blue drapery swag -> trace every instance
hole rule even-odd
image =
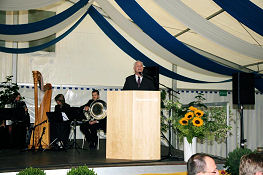
[[[193,83],[222,83],[231,81],[231,79],[229,80],[218,82],[209,82],[192,79],[175,73],[161,66],[153,61],[138,50],[131,44],[117,31],[114,28],[93,6],[91,6],[88,11],[90,16],[106,35],[121,49],[135,60],[139,60],[143,62],[146,66],[158,66],[159,68],[160,74],[161,74],[167,77],[178,80]]]
[[[37,22],[26,24],[8,25],[4,24],[0,24],[0,34],[11,35],[26,34],[41,31],[47,29],[60,23],[66,19],[71,16],[87,4],[89,0],[79,0],[78,2],[71,7],[64,11],[63,12],[51,17]]]
[[[0,47],[0,51],[2,52],[9,53],[17,53],[21,54],[30,53],[44,49],[50,46],[55,44],[61,40],[73,31],[81,22],[87,15],[88,14],[88,10],[77,22],[64,33],[58,37],[48,42],[37,46],[26,48],[12,48]]]
[[[29,53],[41,50],[50,46],[60,41],[75,29],[86,16],[89,12],[92,18],[97,24],[107,35],[107,36],[113,40],[115,44],[119,46],[125,52],[136,60],[141,60],[145,65],[150,66],[158,66],[160,69],[160,73],[168,77],[182,81],[184,81],[194,83],[212,83],[214,82],[209,82],[191,79],[192,78],[185,77],[175,73],[161,66],[153,61],[149,58],[147,57],[139,51],[133,46],[120,34],[102,17],[100,13],[95,10],[94,7],[89,7],[93,9],[87,11],[73,26],[60,36],[48,42],[41,45],[28,48],[10,48],[0,47],[0,51],[8,53],[18,53],[20,54]],[[226,80],[221,83],[225,82],[232,81],[230,80]]]
[[[8,53],[28,53],[37,51],[48,47],[56,43],[61,40],[77,27],[79,24],[86,16],[89,12],[93,19],[99,26],[109,38],[111,38],[114,43],[116,44],[124,51],[129,55],[136,60],[140,60],[144,62],[146,66],[159,66],[161,74],[170,78],[182,81],[193,83],[219,83],[228,82],[232,79],[228,80],[219,82],[209,82],[192,79],[175,73],[159,65],[144,55],[134,47],[123,37],[99,14],[94,8],[95,7],[91,7],[90,10],[85,13],[72,27],[63,34],[53,40],[38,46],[27,48],[10,48],[0,47],[0,51]],[[261,77],[257,76],[255,83],[256,88],[262,92],[263,92],[263,80]],[[82,2],[86,1],[89,2],[87,0],[83,0]]]
[[[251,29],[262,36],[263,36],[263,10],[259,7],[250,1],[248,0],[212,0],[237,20]]]
[[[209,71],[225,75],[232,76],[232,74],[238,71],[222,65],[215,62],[204,56],[199,54],[186,46],[169,33],[163,28],[134,0],[115,0],[117,3],[130,18],[148,35],[158,43],[165,48],[182,59],[194,65]]]

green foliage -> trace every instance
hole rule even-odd
[[[68,175],[97,175],[93,169],[90,169],[86,166],[78,166],[80,167],[72,168],[71,169],[67,174]]]
[[[30,167],[31,168],[27,168],[23,170],[16,174],[19,175],[46,175],[46,173],[42,170],[38,168],[34,168]]]
[[[1,82],[0,95],[0,108],[4,108],[6,104],[10,104],[14,98],[14,94],[17,93],[18,93],[19,88],[17,84],[16,83],[12,83],[12,76],[8,76],[7,75],[6,80],[7,81]]]
[[[166,110],[171,111],[172,115],[170,119],[172,122],[172,126],[174,130],[177,130],[180,140],[185,136],[190,144],[192,141],[193,137],[197,137],[200,141],[207,140],[215,140],[218,142],[222,142],[227,136],[227,132],[231,130],[231,126],[227,126],[226,121],[226,107],[208,107],[202,102],[206,100],[200,92],[195,98],[195,100],[187,105],[182,105],[177,97],[174,101],[165,101],[164,104]],[[165,125],[165,121],[161,124]],[[162,126],[163,129],[165,126]]]
[[[210,140],[215,140],[220,143],[220,142],[224,142],[228,132],[229,131],[233,128],[231,126],[227,126],[226,121],[227,123],[227,119],[226,115],[227,111],[226,105],[225,107],[208,107],[207,114],[209,117],[208,116],[207,126],[213,134],[211,134],[207,135],[209,141]]]
[[[164,115],[164,111],[166,107],[165,106],[165,102],[164,104],[166,97],[167,94],[165,90],[162,90],[161,93],[161,131],[163,132],[167,132],[168,130],[168,122],[169,118],[168,118]]]
[[[234,151],[229,153],[225,163],[224,168],[226,168],[226,171],[232,175],[239,175],[239,172],[240,160],[242,156],[253,152],[249,149],[245,148],[236,148]]]

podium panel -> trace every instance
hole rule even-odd
[[[119,159],[142,160],[160,160],[160,91],[109,91],[107,94],[107,128],[106,151],[106,159]]]

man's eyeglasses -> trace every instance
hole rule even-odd
[[[215,174],[219,171],[217,169],[211,172],[202,172],[204,173],[208,173]]]
[[[212,172],[205,172],[203,173],[208,173],[215,174],[218,172],[216,171]]]

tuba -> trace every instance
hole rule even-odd
[[[105,101],[101,100],[97,100],[92,102],[88,111],[83,114],[85,115],[87,120],[100,120],[104,119],[107,115],[106,113],[107,109],[107,105]]]

